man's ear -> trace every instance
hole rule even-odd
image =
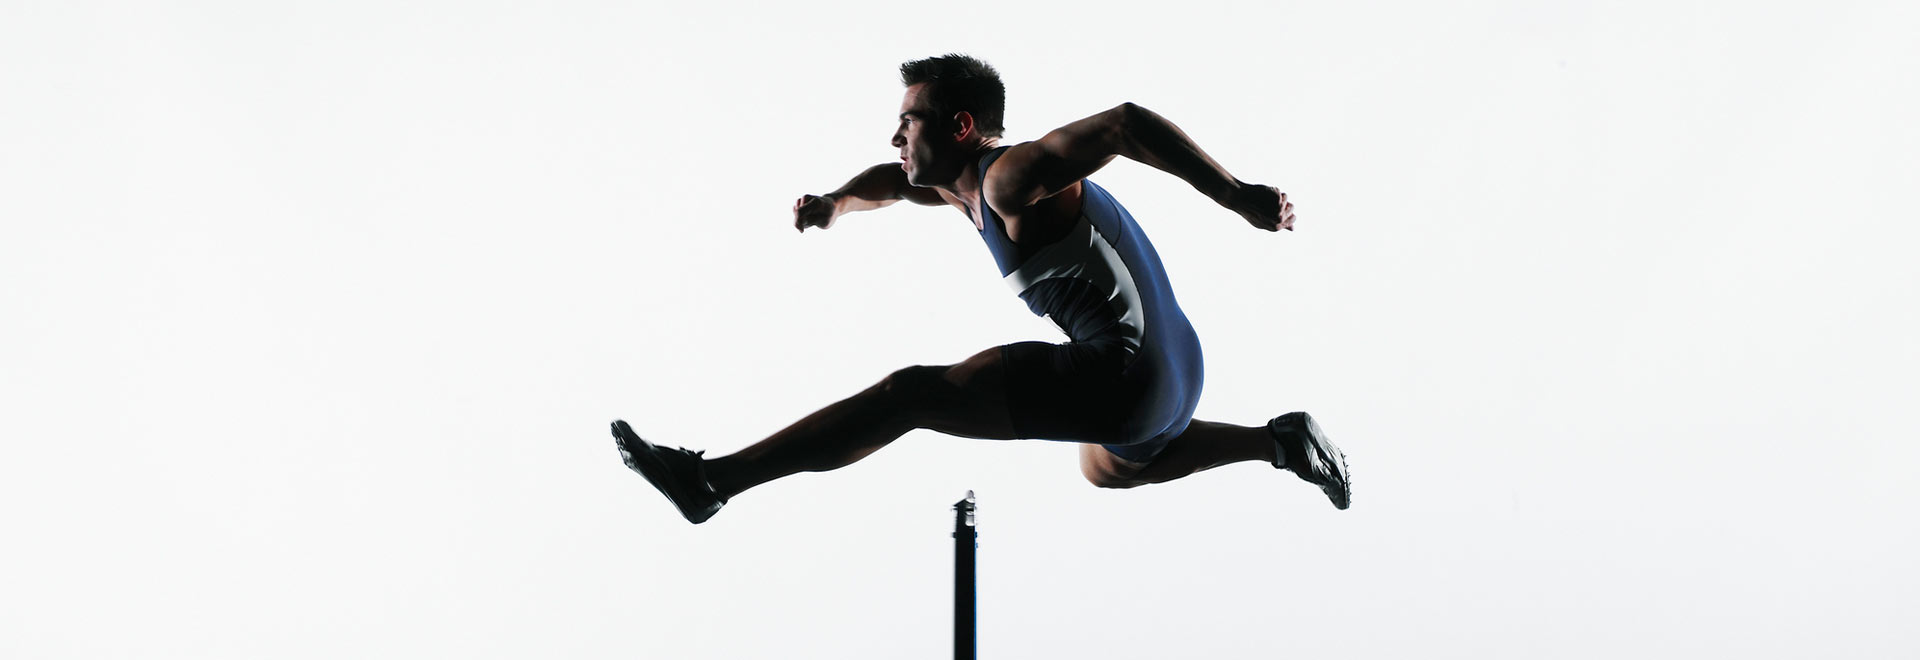
[[[975,134],[976,128],[975,118],[967,111],[959,111],[953,117],[954,131],[953,135],[956,141],[964,141]]]

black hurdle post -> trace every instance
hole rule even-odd
[[[976,628],[975,555],[977,548],[975,509],[976,498],[973,491],[969,490],[965,498],[953,505],[956,513],[954,537],[955,541],[955,615],[954,640],[956,660],[976,660]]]

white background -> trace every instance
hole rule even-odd
[[[1913,3],[1323,3],[1319,8],[1123,3],[1104,10],[903,3],[653,8],[646,3],[97,3],[0,2],[0,657],[931,658],[949,654],[952,501],[981,492],[980,657],[1269,658],[1905,657],[1920,652],[1919,487],[1915,217],[1920,12]],[[911,363],[948,363],[1000,342],[1058,337],[1006,290],[963,216],[945,209],[894,207],[801,236],[791,229],[790,201],[890,159],[899,62],[953,50],[983,56],[1005,74],[1011,142],[1129,100],[1167,115],[1241,178],[1281,186],[1299,205],[1297,233],[1259,233],[1171,177],[1124,161],[1095,176],[1131,208],[1158,246],[1208,355],[1203,418],[1252,424],[1294,409],[1312,410],[1353,460],[1356,504],[1342,513],[1293,476],[1251,463],[1130,492],[1090,488],[1066,444],[970,442],[918,431],[848,470],[772,483],[695,528],[618,461],[605,425],[623,417],[651,439],[725,454]]]

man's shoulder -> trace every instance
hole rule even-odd
[[[1024,183],[1024,178],[1032,175],[1032,155],[1029,151],[1033,142],[1024,142],[1019,144],[1000,146],[982,152],[975,163],[975,170],[979,172],[981,190],[989,206],[1001,214],[1017,213],[1027,205],[1018,203],[1015,196]]]
[[[974,169],[980,173],[982,185],[985,186],[988,180],[988,175],[993,174],[998,166],[1003,162],[1003,157],[1013,150],[1033,143],[1024,142],[1019,144],[998,146],[980,153],[974,163]],[[1019,162],[1018,157],[1013,160],[1004,162]]]

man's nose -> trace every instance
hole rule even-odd
[[[896,148],[905,146],[905,138],[901,133],[897,132],[892,137],[890,143]]]

